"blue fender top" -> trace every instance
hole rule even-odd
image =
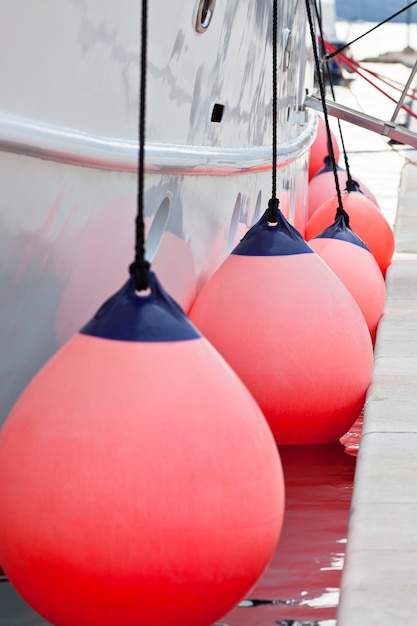
[[[270,225],[267,217],[268,209],[258,221],[245,235],[239,243],[233,250],[231,254],[247,256],[277,256],[301,254],[314,252],[299,232],[286,219],[279,209],[278,214],[278,220],[276,224]]]
[[[148,271],[148,282],[150,291],[149,295],[137,295],[133,278],[129,279],[121,289],[104,303],[90,321],[81,328],[80,333],[106,339],[139,342],[167,342],[197,339],[202,337],[181,308],[167,293],[162,287],[153,272]]]
[[[320,233],[313,238],[329,238],[336,239],[352,243],[361,247],[369,251],[369,249],[359,236],[354,233],[351,228],[346,225],[345,217],[340,213],[336,218],[333,224],[332,224]]]

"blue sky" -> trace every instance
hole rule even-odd
[[[378,22],[382,21],[402,8],[412,3],[405,0],[385,0],[381,2],[381,0],[349,0],[349,3],[344,0],[336,0],[336,14],[338,18],[351,21],[356,20],[361,20],[374,22]],[[396,22],[407,22],[408,19],[412,23],[417,23],[417,5],[414,5],[413,7],[396,18]]]

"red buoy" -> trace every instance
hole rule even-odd
[[[308,187],[308,220],[318,208],[328,200],[337,194],[333,170],[328,163],[324,168],[316,173],[310,181]],[[353,179],[357,186],[357,191],[361,192],[378,207],[378,201],[366,185],[361,182],[355,175]],[[337,172],[340,190],[345,191],[348,180],[347,171],[337,166]]]
[[[341,213],[332,225],[324,231],[309,241],[309,244],[335,273],[348,289],[361,309],[370,332],[373,343],[375,342],[377,328],[384,309],[386,294],[385,282],[379,267],[374,257],[366,246],[346,224],[345,217]]]
[[[278,444],[312,444],[336,441],[345,433],[361,412],[372,371],[373,357],[372,343],[363,315],[351,294],[336,276],[280,213],[277,224],[269,224],[266,212],[219,268],[199,294],[190,311],[191,319],[230,364],[257,400],[267,419]]]
[[[374,256],[384,276],[387,268],[391,262],[395,247],[395,241],[392,229],[382,212],[367,198],[363,194],[356,192],[346,192],[342,194],[343,207],[349,216],[351,228],[366,245]],[[309,240],[333,223],[339,203],[337,196],[328,200],[314,212],[307,224],[306,231],[306,239]]]
[[[162,290],[150,272],[151,295],[137,296],[132,280],[100,309],[94,318],[46,364],[19,398],[0,433],[0,561],[13,586],[36,611],[53,624],[85,626],[146,625],[209,626],[233,607],[251,589],[271,559],[282,527],[284,492],[281,463],[272,434],[257,404],[230,368],[186,318],[184,313]]]
[[[309,180],[321,169],[326,165],[326,159],[329,155],[328,141],[326,127],[325,123],[322,117],[318,115],[318,124],[316,137],[311,146],[310,151],[308,172],[309,174]],[[338,143],[335,134],[331,130],[331,138],[335,161],[338,162],[340,154]]]

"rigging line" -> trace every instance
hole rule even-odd
[[[339,119],[337,119],[339,133],[347,175],[348,187],[352,185],[352,179],[348,157],[346,149],[342,130],[341,123]],[[325,42],[323,34],[322,20],[321,17],[322,13],[319,14],[319,10],[317,0],[314,0],[314,7],[316,15],[319,28],[320,38],[322,47],[325,53]],[[327,73],[327,77],[331,92],[332,97],[334,102],[336,102],[336,98],[332,79],[331,75],[330,66],[328,61],[326,61],[325,65]],[[320,4],[321,7],[321,1]]]
[[[144,213],[144,182],[145,171],[144,163],[145,143],[146,91],[147,55],[147,34],[148,4],[147,0],[142,0],[141,31],[140,70],[139,107],[139,144],[138,167],[137,203],[135,261],[129,266],[129,271],[134,279],[137,292],[148,289],[148,272],[150,265],[145,259],[145,246],[144,242],[145,238]]]
[[[404,89],[404,84],[397,81],[388,77],[382,75],[363,66],[359,64],[350,64],[349,61],[343,61],[341,66],[345,65],[354,72],[363,77],[363,76],[360,72],[366,73],[395,91],[403,93]],[[417,100],[417,96],[413,94],[415,94],[416,88],[410,87],[407,92],[407,97],[411,100]]]
[[[320,71],[320,63],[317,45],[316,35],[314,29],[313,21],[310,4],[310,0],[306,0],[306,7],[310,33],[314,56],[317,78],[319,86],[324,117],[328,141],[328,146],[334,177],[338,203],[338,208],[336,213],[336,217],[341,214],[345,217],[346,226],[349,226],[349,217],[342,205],[342,200],[338,176],[335,156],[331,139],[331,132],[329,122],[329,117],[326,102],[324,81]]]
[[[277,126],[278,99],[277,90],[277,53],[278,45],[277,41],[278,25],[278,13],[277,0],[273,0],[272,31],[273,29],[272,38],[272,88],[273,92],[272,97],[272,181],[272,195],[268,205],[268,222],[272,223],[276,223],[278,219],[279,200],[277,198]]]
[[[404,94],[404,86],[401,85],[402,88],[397,87],[389,82],[389,79],[384,79],[378,74],[362,66],[358,63],[343,55],[343,64],[361,77],[382,94],[393,102],[398,102],[395,98],[391,96],[374,82],[364,74],[367,73],[396,91],[400,91]],[[411,116],[417,119],[417,114],[408,107],[402,103],[400,107]],[[417,98],[414,94],[415,88],[409,87],[406,94],[409,99],[413,100],[417,100]]]
[[[326,55],[325,59],[328,60],[335,56],[348,47],[355,43],[375,30],[386,23],[392,20],[396,17],[416,4],[417,4],[417,0],[415,0],[405,7],[401,9],[392,15],[376,25],[369,30],[348,43],[342,46],[332,53],[328,55]]]
[[[393,89],[402,92],[404,87],[403,83],[366,67],[354,59],[351,58],[343,53],[341,53],[339,59],[335,59],[335,63],[340,63],[340,67],[346,66],[346,67],[356,73],[356,68],[359,68],[363,71],[373,76]],[[325,49],[331,52],[336,50],[336,46],[325,40]],[[417,99],[412,93],[416,88],[410,88],[408,96],[413,99]]]
[[[272,166],[273,164],[272,173],[272,197],[276,199],[277,181],[277,176],[276,172],[277,162],[277,2],[274,0],[273,5],[273,18],[272,22],[273,36],[272,40],[273,42],[273,51],[272,74],[273,72],[272,81],[273,96],[272,103],[272,123],[273,143]]]
[[[392,80],[388,77],[386,77],[367,68],[359,65],[358,67],[364,72],[367,73],[375,78],[392,89],[396,91],[402,92],[404,88],[404,85],[395,80]],[[413,100],[417,100],[417,98],[414,94],[416,90],[412,87],[410,87],[407,93],[407,97]]]
[[[363,71],[357,68],[355,70],[356,73],[378,91],[392,102],[397,103],[398,100],[389,94],[368,77],[367,77]],[[400,107],[408,114],[412,117],[417,119],[417,114],[411,108],[404,104]],[[416,99],[413,96],[412,99]]]
[[[349,57],[342,53],[340,59],[342,61],[341,66],[345,65],[346,66],[365,80],[369,80],[359,71],[361,70],[370,74],[393,89],[404,92],[403,84],[390,78],[381,75],[363,66]],[[389,148],[399,156],[407,163],[414,165],[417,165],[417,161],[411,159],[402,153],[404,150],[404,145],[400,148],[396,147],[394,143],[389,142]],[[417,118],[417,115],[410,109],[403,104],[402,103],[401,108],[406,111],[408,115]],[[415,88],[410,87],[408,93],[408,97],[413,100],[417,100],[416,96],[414,96]],[[379,88],[370,81],[368,82],[377,89]],[[325,42],[325,45],[333,46],[329,42]],[[385,92],[381,92],[387,97],[390,98]],[[394,83],[402,86],[397,88]],[[359,108],[362,108],[359,102],[357,102]],[[339,127],[340,129],[340,121],[338,118]],[[393,97],[392,101],[396,101]],[[337,64],[338,59],[335,59]],[[328,65],[327,60],[325,65]],[[342,143],[343,145],[343,140],[341,136]],[[333,92],[333,85],[332,87],[332,94]],[[350,85],[348,88],[351,90]],[[405,148],[411,150],[411,148]]]
[[[391,101],[395,103],[398,103],[398,99],[388,94],[385,90],[380,87],[368,77],[360,70],[356,70],[357,74],[362,78],[383,95]],[[403,110],[413,118],[417,119],[417,113],[413,111],[410,107],[402,103],[400,108]],[[414,95],[408,94],[408,96],[412,101],[417,99]]]

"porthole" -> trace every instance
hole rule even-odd
[[[196,21],[196,31],[200,33],[204,33],[209,26],[212,19],[215,6],[217,0],[200,0],[198,5]]]
[[[170,210],[170,200],[167,196],[162,202],[156,212],[148,233],[145,244],[146,260],[151,262],[155,256],[165,232]]]

